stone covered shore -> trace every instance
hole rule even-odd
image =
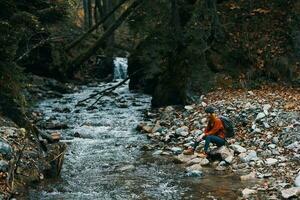
[[[168,156],[174,156],[174,162],[184,163],[186,167],[186,172],[188,176],[205,176],[203,169],[208,167],[220,171],[237,174],[241,181],[252,181],[257,183],[248,188],[244,188],[239,192],[242,199],[281,199],[294,198],[296,199],[300,197],[300,92],[299,88],[291,88],[275,86],[267,86],[256,90],[226,90],[220,89],[201,97],[199,103],[182,107],[171,106],[149,111],[145,113],[145,121],[138,125],[138,129],[146,134],[154,143],[143,147],[144,150],[153,150],[155,155]],[[200,158],[196,152],[192,155],[183,155],[183,150],[192,145],[196,138],[203,133],[206,123],[206,116],[203,109],[208,105],[213,105],[217,110],[217,114],[227,116],[235,122],[235,137],[227,139],[227,145],[218,149],[212,146],[209,158]],[[201,142],[197,148],[202,149],[205,142]]]

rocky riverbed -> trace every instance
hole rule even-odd
[[[144,146],[145,151],[155,149],[154,154],[165,156],[174,155],[174,162],[181,163],[186,166],[186,174],[193,176],[201,176],[206,174],[202,172],[208,168],[212,168],[216,171],[222,171],[237,174],[242,182],[253,181],[257,183],[240,189],[240,198],[261,199],[299,198],[300,194],[300,102],[300,93],[299,89],[275,86],[273,87],[267,86],[260,89],[250,91],[244,90],[224,90],[220,89],[201,97],[198,104],[190,105],[183,107],[170,106],[146,113],[146,120],[139,125],[138,129],[146,133],[149,138],[154,142],[150,145]],[[204,109],[207,105],[212,105],[217,109],[217,113],[221,115],[227,116],[235,122],[236,130],[235,137],[227,139],[227,145],[218,149],[211,146],[211,155],[207,158],[199,158],[197,152],[193,155],[182,155],[183,150],[192,144],[201,133],[206,125],[206,120]],[[198,148],[203,148],[204,142],[201,142]]]
[[[10,119],[0,114],[0,199],[22,198],[30,185],[35,184],[47,178],[58,177],[63,162],[64,152],[67,146],[63,143],[59,142],[59,138],[54,139],[51,137],[56,134],[50,135],[54,132],[44,132],[39,130],[34,123],[37,121],[33,120],[38,117],[38,113],[32,112],[31,113],[30,106],[23,108],[16,108],[25,110],[14,114],[14,108],[10,108],[13,116],[22,113],[18,118],[27,123],[22,126],[18,125],[18,121],[14,122]],[[26,102],[32,104],[42,99],[57,97],[61,97],[63,93],[72,91],[71,87],[69,87],[55,80],[47,78],[43,78],[33,75],[28,75],[26,83],[23,89],[23,93],[30,101]]]

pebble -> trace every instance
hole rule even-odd
[[[182,148],[178,147],[172,147],[171,150],[173,153],[177,155],[182,153],[183,149],[182,151]]]
[[[8,144],[0,139],[0,154],[2,154],[2,155],[5,159],[10,160],[12,157],[12,147]]]
[[[278,160],[273,158],[267,158],[265,163],[269,166],[274,165],[278,162]]]
[[[299,173],[295,180],[295,183],[294,183],[296,187],[300,187],[300,173]]]
[[[256,179],[256,173],[254,172],[252,172],[246,175],[240,176],[240,179],[241,181],[254,180]]]
[[[285,189],[281,191],[282,197],[285,199],[292,198],[290,197],[295,197],[300,195],[300,187],[294,187],[286,189]]]
[[[254,161],[258,159],[256,151],[252,150],[247,151],[249,152],[241,153],[239,156],[240,160],[243,162],[247,163],[254,160]]]
[[[9,168],[9,163],[7,161],[1,160],[0,161],[0,171],[3,172],[8,172]]]
[[[257,192],[257,190],[255,190],[246,188],[242,191],[243,197],[244,198],[250,198],[248,197],[252,194],[256,194]]]
[[[265,118],[266,114],[265,116],[265,113],[261,112],[257,115],[255,120],[257,121],[262,119]]]
[[[187,171],[186,175],[187,173],[187,176],[192,177],[199,177],[203,176],[203,172],[198,170],[190,170],[192,171]]]
[[[245,148],[237,144],[233,144],[229,146],[235,151],[233,152],[242,153],[243,153],[247,151]]]

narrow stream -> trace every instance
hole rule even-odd
[[[171,158],[152,155],[153,152],[145,152],[139,149],[149,142],[145,135],[136,132],[135,128],[138,123],[143,120],[142,115],[143,111],[150,108],[150,97],[142,94],[131,93],[126,85],[118,88],[112,95],[104,97],[97,105],[97,109],[87,111],[87,107],[95,100],[92,100],[86,104],[75,108],[77,102],[87,97],[94,92],[117,83],[113,83],[101,83],[82,87],[76,93],[64,95],[62,99],[49,99],[38,104],[36,109],[44,114],[46,121],[50,121],[67,123],[69,129],[61,130],[64,140],[68,145],[68,147],[60,179],[50,180],[31,189],[28,195],[29,199],[56,199],[71,200],[94,199],[179,199],[235,199],[240,196],[237,192],[243,185],[236,176],[225,174],[208,168],[204,172],[204,177],[187,177],[182,166],[173,163]],[[67,113],[57,112],[57,108],[61,109],[68,108],[71,112]]]

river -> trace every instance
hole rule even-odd
[[[45,100],[37,104],[35,110],[44,113],[44,121],[54,121],[67,123],[69,128],[65,130],[61,130],[64,142],[68,144],[63,167],[60,178],[45,181],[31,189],[28,194],[28,199],[58,199],[67,200],[100,199],[106,200],[117,199],[221,199],[236,199],[239,195],[237,191],[243,186],[237,176],[216,171],[210,168],[204,169],[204,177],[187,177],[183,166],[173,163],[171,157],[154,155],[152,151],[141,151],[142,147],[150,142],[145,135],[137,132],[135,128],[139,122],[143,120],[143,112],[150,108],[151,97],[143,94],[129,92],[128,83],[118,88],[110,95],[104,97],[96,104],[96,108],[91,110],[86,108],[95,100],[90,100],[85,104],[76,107],[77,102],[87,97],[93,93],[115,84],[121,80],[117,79],[110,83],[95,83],[80,87],[77,92],[70,94],[65,94],[63,98]],[[57,112],[57,110],[68,108],[71,112]]]

